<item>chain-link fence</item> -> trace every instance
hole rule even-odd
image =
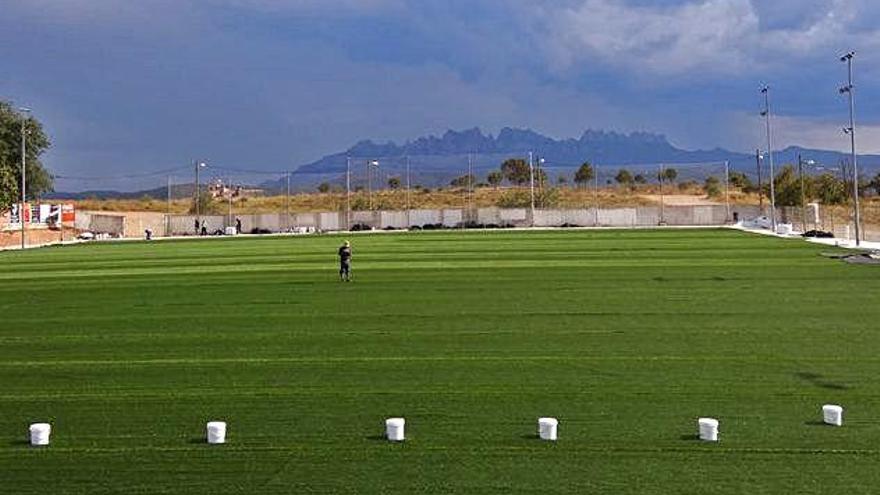
[[[753,171],[731,170],[724,162],[698,163],[593,164],[564,162],[525,151],[520,153],[489,153],[394,156],[334,156],[292,172],[258,170],[208,162],[191,164],[157,172],[106,177],[56,177],[58,191],[73,191],[78,211],[93,215],[126,213],[124,235],[141,235],[146,228],[159,233],[189,234],[212,233],[239,226],[243,232],[287,232],[307,227],[329,230],[356,228],[399,228],[429,225],[582,225],[586,226],[719,225],[770,213],[768,180]],[[811,207],[792,206],[791,191],[777,186],[777,218],[801,230],[804,226],[845,236],[848,224],[854,234],[846,203],[827,207],[819,198],[819,220],[804,221]],[[865,198],[862,204],[863,237],[869,240],[880,240],[880,200]],[[814,164],[804,172],[818,185],[825,170]],[[822,196],[812,190],[805,203]]]

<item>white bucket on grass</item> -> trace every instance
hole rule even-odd
[[[823,419],[824,423],[835,426],[842,426],[843,422],[843,408],[838,405],[827,404],[822,406],[823,415]]]
[[[394,442],[404,441],[405,437],[405,418],[389,418],[385,420],[386,430],[386,436],[389,441],[396,441]]]
[[[711,418],[699,418],[698,421],[699,433],[699,437],[701,441],[718,442],[718,437],[719,423],[717,419]]]
[[[556,418],[546,417],[538,418],[538,431],[540,440],[556,441],[558,432],[558,421]]]
[[[51,430],[51,425],[47,423],[34,423],[29,426],[30,442],[32,446],[42,446],[49,445]]]
[[[207,442],[210,444],[221,444],[225,443],[227,426],[225,422],[219,421],[212,421],[207,423],[206,427],[207,429]]]

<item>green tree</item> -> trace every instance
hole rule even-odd
[[[753,185],[751,181],[745,173],[737,171],[734,171],[729,173],[729,182],[732,187],[738,188],[744,191],[750,191],[753,189]]]
[[[201,190],[198,196],[198,213],[201,215],[206,215],[218,213],[219,209],[217,204],[214,200],[210,192],[203,190]],[[189,214],[196,214],[197,210],[195,201],[190,206]]]
[[[20,192],[21,176],[20,172],[21,154],[21,132],[23,123],[26,130],[26,165],[27,199],[36,199],[46,192],[53,191],[53,180],[40,161],[40,156],[49,148],[50,143],[39,121],[32,116],[24,117],[7,101],[0,100],[0,212],[5,211],[14,203],[20,200]]]
[[[512,158],[504,161],[501,166],[501,172],[505,179],[509,181],[510,183],[521,186],[530,183],[530,169],[528,163],[524,160],[520,158]]]
[[[880,173],[877,173],[871,180],[868,184],[869,187],[874,189],[877,194],[880,195]]]
[[[674,168],[663,168],[662,179],[664,180],[673,183],[675,182],[678,176],[678,171]]]
[[[844,204],[847,199],[846,186],[842,180],[830,173],[826,172],[813,179],[813,186],[816,196],[823,205],[837,205]]]
[[[487,176],[487,182],[492,186],[496,188],[500,185],[504,178],[503,174],[499,171],[491,171]]]
[[[329,192],[330,188],[330,184],[326,182],[322,182],[322,183],[318,185],[317,190],[321,193],[325,193]]]
[[[450,186],[457,187],[463,188],[471,186],[470,185],[475,183],[475,177],[471,174],[467,174],[457,177],[450,182]]]
[[[593,167],[590,162],[586,161],[582,163],[576,172],[574,177],[574,181],[577,185],[582,186],[589,184],[595,177],[595,171]]]
[[[400,178],[396,177],[390,177],[387,182],[389,188],[393,190],[398,190],[401,186],[401,182]]]
[[[716,176],[710,176],[705,179],[704,189],[707,196],[712,198],[720,196],[722,191],[720,185],[720,181]]]
[[[633,176],[631,172],[625,169],[620,169],[615,177],[616,182],[621,185],[631,185],[634,180]]]
[[[774,181],[776,200],[776,204],[780,206],[802,206],[802,198],[806,199],[812,196],[809,186],[811,185],[812,181],[803,180],[804,191],[801,190],[802,182],[793,165],[785,165],[776,176]]]
[[[568,180],[566,176],[564,174],[560,174],[557,178],[557,184],[562,185],[563,185],[567,184]]]
[[[638,184],[642,185],[647,183],[647,181],[646,177],[642,174],[636,174],[634,178],[633,179],[636,184]]]

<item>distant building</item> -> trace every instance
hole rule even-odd
[[[245,186],[238,185],[224,184],[222,180],[217,179],[208,184],[208,191],[212,198],[213,199],[228,199],[230,198],[235,199],[247,197],[262,196],[266,192],[262,189],[258,188],[249,188]]]

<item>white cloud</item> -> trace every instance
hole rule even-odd
[[[654,75],[689,76],[740,74],[744,72],[778,67],[778,62],[784,60],[784,65],[796,63],[825,50],[840,50],[852,46],[877,47],[879,30],[862,27],[864,16],[880,16],[880,7],[858,0],[851,1],[831,0],[817,12],[812,12],[798,25],[786,27],[768,27],[751,0],[709,0],[691,1],[669,7],[632,6],[616,0],[581,0],[565,6],[539,7],[534,11],[541,20],[539,37],[556,68],[567,69],[596,57],[608,64]]]
[[[778,115],[772,117],[773,147],[778,150],[791,146],[846,152],[850,152],[850,140],[842,131],[846,120],[833,120],[822,118]],[[724,144],[733,149],[746,150],[755,148],[755,143],[759,144],[761,149],[766,148],[765,120],[757,115],[735,114],[730,116],[730,141]],[[880,125],[857,125],[857,149],[860,154],[880,154]]]

